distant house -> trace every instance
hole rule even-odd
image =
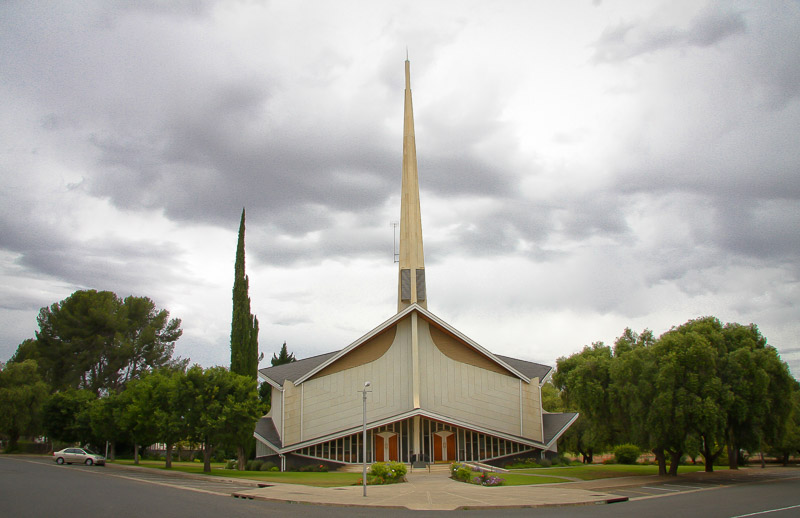
[[[578,416],[574,413],[544,413],[541,404],[541,386],[549,377],[552,367],[491,353],[428,310],[426,289],[409,64],[406,60],[405,107],[397,313],[343,349],[291,363],[259,370],[259,377],[272,386],[272,409],[256,425],[257,457],[277,460],[283,469],[288,465],[322,461],[346,464],[363,462],[362,424],[363,406],[361,391],[370,382],[366,416],[368,432],[366,444],[368,462],[393,460],[405,462],[470,461],[488,462],[555,449],[557,440]]]

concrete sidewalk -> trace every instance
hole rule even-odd
[[[365,498],[361,486],[322,488],[284,484],[271,484],[267,487],[236,492],[233,496],[251,499],[328,505],[403,508],[414,510],[447,510],[489,508],[532,507],[595,504],[618,500],[617,496],[606,492],[577,487],[576,483],[519,486],[484,487],[451,480],[446,472],[415,472],[407,475],[407,483],[382,486],[369,486]]]

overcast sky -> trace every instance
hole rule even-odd
[[[403,60],[410,54],[430,310],[493,352],[549,364],[595,341],[612,342],[627,327],[663,332],[690,319],[712,314],[725,322],[756,323],[798,377],[800,360],[800,4],[796,1],[339,1],[9,1],[0,2],[0,359],[7,360],[22,340],[35,336],[37,310],[87,287],[149,297],[184,323],[176,353],[203,365],[228,365],[235,237],[242,208],[247,210],[246,251],[253,311],[261,322],[260,348],[269,359],[284,341],[299,358],[341,349],[397,312],[392,221],[398,221],[402,154]]]

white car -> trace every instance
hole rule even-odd
[[[53,453],[55,463],[62,464],[82,463],[88,465],[105,465],[105,457],[84,448],[70,447]]]

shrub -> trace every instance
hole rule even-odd
[[[237,461],[235,460],[229,460],[226,462],[225,469],[231,470],[235,470],[237,466]]]
[[[372,465],[368,472],[367,484],[390,484],[404,481],[404,478],[407,470],[405,464],[398,462],[390,462],[386,463],[382,462],[377,462]]]
[[[472,469],[468,466],[460,463],[451,463],[451,477],[457,480],[465,482],[469,482],[473,475]]]
[[[640,448],[632,444],[624,444],[616,447],[614,450],[615,459],[618,464],[635,464],[641,454]]]
[[[270,461],[265,461],[260,467],[260,471],[271,471],[274,470],[272,469],[277,467],[275,463]]]

